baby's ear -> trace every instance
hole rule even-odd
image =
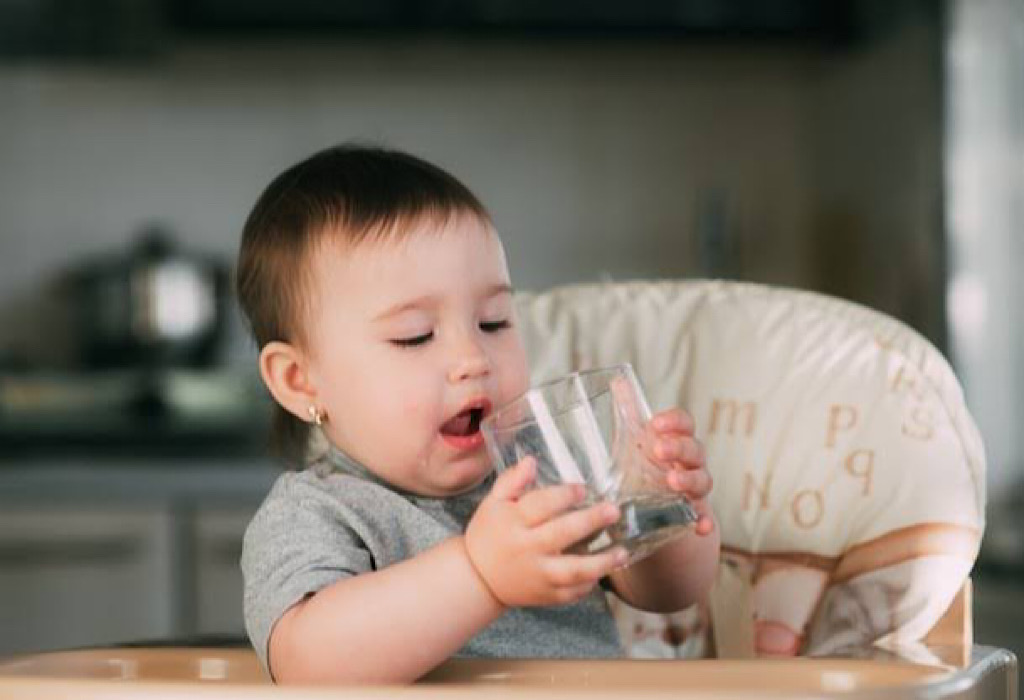
[[[309,419],[309,406],[317,406],[317,394],[309,379],[305,358],[301,351],[289,343],[274,341],[264,346],[260,353],[259,363],[262,379],[275,400],[285,409],[299,418],[305,420]]]

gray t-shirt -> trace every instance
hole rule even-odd
[[[244,603],[247,631],[265,669],[271,628],[285,611],[297,602],[341,579],[378,570],[412,557],[465,530],[472,513],[493,484],[493,476],[469,492],[450,498],[431,498],[398,491],[333,447],[326,457],[302,471],[282,473],[246,530],[241,563],[245,582]],[[608,658],[622,655],[616,627],[603,593],[598,587],[576,604],[551,607],[512,608],[459,649],[458,656],[521,658]]]

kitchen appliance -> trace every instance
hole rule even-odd
[[[166,229],[157,225],[151,225],[141,230],[133,247],[123,254],[98,257],[73,269],[67,277],[63,289],[74,319],[79,358],[87,368],[133,367],[204,367],[212,365],[224,333],[228,277],[226,267],[216,260],[182,250]]]
[[[95,454],[114,455],[265,455],[272,403],[257,375],[250,369],[216,367],[208,369],[172,368],[117,368],[76,372],[41,371],[25,372],[0,372],[0,459]]]

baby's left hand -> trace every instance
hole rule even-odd
[[[704,448],[694,436],[694,422],[691,416],[681,409],[675,408],[656,413],[646,426],[650,433],[650,453],[648,457],[657,465],[667,470],[665,482],[669,488],[688,497],[700,517],[696,524],[696,531],[700,536],[709,534],[715,529],[708,497],[713,486],[712,478],[706,468],[706,457]]]

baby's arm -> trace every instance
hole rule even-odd
[[[269,665],[277,682],[394,683],[414,680],[450,656],[468,639],[503,613],[504,609],[483,584],[467,558],[463,537],[450,539],[416,557],[375,572],[344,579],[299,602],[282,616],[272,631],[269,644]]]
[[[582,510],[572,510],[582,499],[582,489],[569,486],[528,491],[535,469],[530,459],[500,475],[491,492],[475,512],[464,537],[455,537],[413,558],[377,571],[342,580],[297,603],[282,616],[271,631],[268,663],[277,682],[405,683],[414,680],[441,663],[511,606],[563,604],[586,595],[597,582],[625,560],[625,551],[615,550],[597,555],[563,554],[566,548],[617,520],[618,510],[607,504]]]
[[[632,606],[652,612],[667,613],[681,610],[703,599],[710,589],[716,575],[719,558],[720,545],[718,527],[707,533],[688,536],[667,544],[648,557],[627,568],[613,572],[610,578],[616,593]]]
[[[705,467],[705,452],[694,436],[693,419],[683,411],[674,409],[657,414],[648,425],[651,440],[645,442],[650,459],[667,470],[666,483],[669,489],[687,496],[698,514],[698,520],[691,534],[663,546],[650,556],[631,566],[613,573],[611,579],[616,593],[634,607],[654,612],[672,612],[686,608],[705,597],[716,577],[720,551],[720,537],[708,499],[712,486],[712,480]]]

